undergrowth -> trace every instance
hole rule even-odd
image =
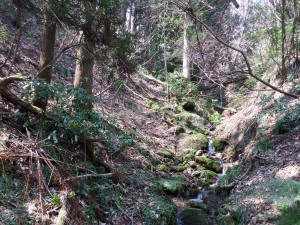
[[[241,168],[240,165],[235,165],[231,168],[230,168],[226,174],[220,178],[218,184],[221,186],[227,185],[234,181],[238,176],[241,172]]]

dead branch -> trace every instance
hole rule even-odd
[[[47,117],[42,109],[36,107],[29,103],[24,101],[11,91],[9,89],[7,86],[12,83],[15,82],[19,82],[26,81],[26,79],[21,77],[15,76],[9,76],[11,77],[4,78],[0,78],[0,94],[3,98],[7,100],[11,103],[16,107],[20,109],[21,108],[32,113],[36,115],[42,115],[43,117]]]

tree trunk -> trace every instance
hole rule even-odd
[[[42,82],[51,83],[52,66],[54,55],[55,40],[56,30],[56,22],[48,5],[47,6],[48,2],[46,2],[45,5],[44,20],[44,24],[42,40],[39,67],[39,72],[35,79],[37,80],[41,80]],[[32,104],[36,106],[45,110],[47,105],[48,97],[47,91],[42,87],[36,87],[35,94]]]
[[[190,64],[189,47],[188,32],[187,32],[189,25],[189,16],[186,12],[185,15],[184,26],[183,43],[183,77],[184,77],[189,81],[191,80],[190,69]]]
[[[87,92],[87,94],[92,95],[93,83],[93,72],[94,58],[92,52],[92,43],[87,39],[89,38],[85,35],[83,31],[80,31],[79,38],[80,45],[77,51],[77,57],[75,74],[74,83],[74,87],[84,88]],[[87,107],[92,108],[91,104]]]
[[[281,21],[282,36],[281,51],[281,74],[280,74],[282,79],[285,79],[287,75],[287,71],[285,63],[286,63],[286,57],[285,59],[286,52],[285,54],[286,40],[285,22],[285,16],[286,4],[286,0],[282,0],[282,4]]]

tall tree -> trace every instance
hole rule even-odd
[[[185,78],[189,81],[191,81],[190,64],[190,51],[188,31],[191,21],[190,16],[189,14],[185,12],[184,15],[184,21],[183,40],[183,53],[182,62],[183,62],[182,66],[183,70],[182,73]],[[188,6],[190,5],[190,1],[189,0]]]
[[[88,36],[87,32],[85,30],[81,30],[79,33],[79,37],[78,37],[80,45],[77,51],[76,69],[75,71],[74,86],[82,88],[86,90],[88,94],[92,95],[93,81],[93,68],[94,62],[93,49],[93,45],[91,41]]]
[[[55,40],[56,30],[56,20],[51,9],[51,0],[44,0],[44,22],[42,39],[39,66],[39,72],[35,78],[37,80],[43,82],[50,83],[52,74],[52,66],[54,55]],[[35,95],[32,103],[36,106],[45,110],[47,105],[48,95],[43,85],[37,85],[35,91]]]

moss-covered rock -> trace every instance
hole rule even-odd
[[[218,176],[218,174],[210,170],[200,170],[199,173],[200,171],[200,176],[203,180],[205,184],[209,185],[213,184],[216,180]]]
[[[221,164],[218,162],[212,159],[208,158],[204,156],[196,156],[196,162],[200,163],[202,165],[209,170],[213,171],[217,173],[221,172],[222,170]]]
[[[177,194],[184,193],[186,190],[188,185],[187,185],[186,181],[183,177],[177,176],[173,176],[167,179],[160,179],[158,182],[158,183],[162,190],[169,194],[175,195]]]
[[[179,166],[178,164],[178,171],[182,172],[187,169],[187,165],[180,164]]]
[[[204,211],[208,213],[209,213],[209,209],[207,205],[201,202],[193,201],[189,201],[188,203],[189,207],[194,208],[202,209]]]
[[[208,143],[208,139],[204,134],[198,133],[199,134],[194,134],[186,136],[182,141],[182,147],[186,149],[198,150],[203,149],[207,149]]]
[[[181,220],[183,225],[210,225],[212,224],[210,220],[209,216],[206,212],[201,209],[195,208],[187,208],[183,210],[181,214]]]
[[[188,164],[190,167],[195,169],[196,167],[197,169],[197,163],[194,161],[189,161]]]
[[[165,172],[169,172],[169,168],[165,165],[163,164],[159,166],[159,170]]]
[[[160,149],[157,153],[159,155],[165,158],[172,159],[174,159],[175,155],[173,152],[167,149],[163,148],[164,149]]]
[[[170,166],[169,169],[170,172],[178,172],[178,170],[176,166]]]
[[[221,152],[224,151],[225,148],[228,144],[225,139],[221,138],[217,138],[215,139],[214,139],[212,144],[215,149],[217,152]]]

